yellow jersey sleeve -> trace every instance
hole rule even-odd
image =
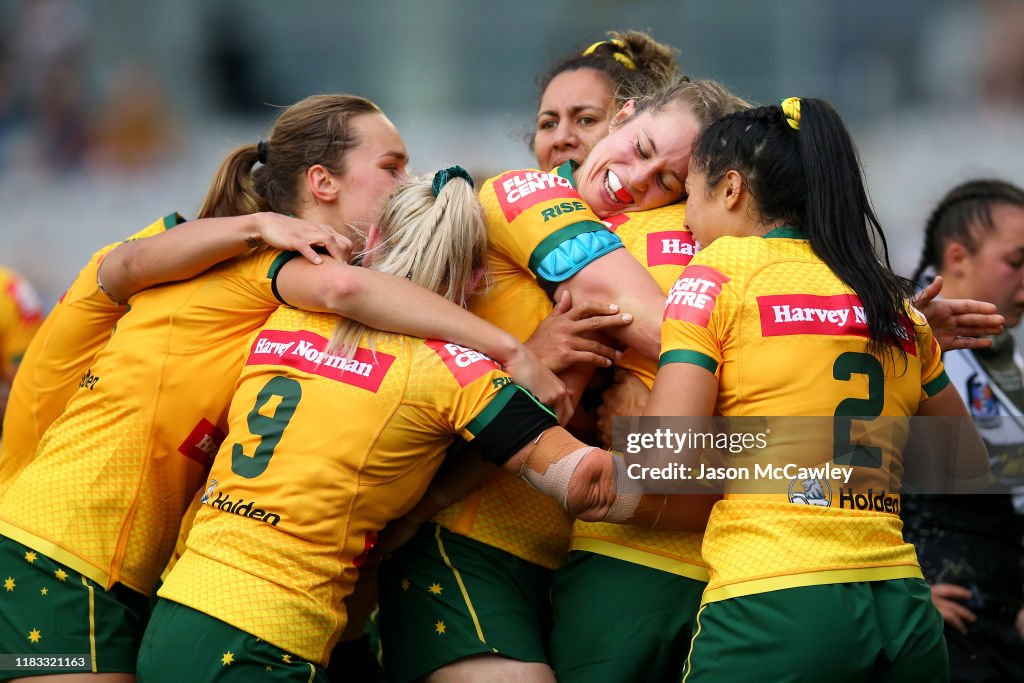
[[[911,308],[909,312],[909,318],[917,338],[916,342],[917,350],[921,365],[921,382],[922,388],[920,399],[924,400],[940,391],[949,383],[949,379],[945,372],[941,357],[941,351],[940,347],[923,315],[915,309]]]
[[[718,267],[704,263],[699,255],[685,269],[667,295],[662,327],[662,347],[658,366],[680,362],[695,364],[717,375],[725,353],[724,344],[739,308],[739,299],[731,285],[732,279]]]
[[[4,421],[4,436],[0,461],[0,494],[4,491],[9,483],[33,458],[42,434],[64,409],[70,397],[81,384],[87,384],[93,379],[86,371],[96,353],[106,344],[117,321],[128,307],[116,304],[100,291],[97,282],[98,267],[106,255],[120,243],[112,243],[96,251],[46,318],[26,350],[12,386]],[[185,221],[176,213],[160,218],[127,239],[139,239],[159,233]]]
[[[550,174],[535,170],[517,170],[509,171],[486,181],[480,193],[491,242],[490,248],[537,276],[541,261],[563,242],[584,233],[605,231],[606,227],[582,200],[575,188],[571,170],[566,164]]]

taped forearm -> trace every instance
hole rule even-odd
[[[559,502],[571,514],[588,521],[623,521],[633,516],[641,499],[639,485],[625,476],[625,466],[620,459],[607,452],[584,444],[562,429],[548,429],[525,448],[519,474],[538,490]]]

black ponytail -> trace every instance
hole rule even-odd
[[[910,282],[892,272],[884,234],[867,197],[857,151],[842,120],[831,105],[820,99],[801,99],[798,131],[792,128],[779,105],[758,108],[725,117],[711,126],[697,143],[693,155],[694,164],[706,173],[708,186],[716,185],[731,168],[740,171],[766,225],[781,222],[803,229],[813,250],[826,264],[862,300],[871,339],[869,349],[877,354],[890,346],[902,350],[901,341],[906,338],[905,305],[913,290]]]

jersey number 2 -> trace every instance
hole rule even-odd
[[[237,475],[247,478],[254,478],[260,475],[266,470],[283,433],[293,416],[295,409],[301,398],[301,384],[296,380],[280,376],[276,376],[269,380],[259,392],[254,406],[247,416],[248,426],[251,433],[261,437],[253,455],[246,454],[241,444],[235,443],[232,448],[232,469]],[[259,411],[275,396],[281,399],[272,416],[263,415]]]
[[[878,359],[868,353],[846,352],[838,357],[833,366],[833,378],[840,381],[850,381],[854,374],[865,375],[868,380],[868,398],[846,398],[837,405],[834,415],[833,429],[834,435],[834,462],[839,465],[877,468],[882,466],[882,451],[880,447],[853,443],[851,437],[852,419],[858,419],[867,421],[881,414],[884,404],[884,370]]]

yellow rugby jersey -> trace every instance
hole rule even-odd
[[[28,282],[13,270],[0,267],[0,372],[9,377],[14,373],[42,320],[42,308],[37,294]]]
[[[703,534],[695,532],[650,530],[626,525],[581,522],[577,520],[573,523],[570,549],[587,551],[623,560],[707,582],[708,576],[700,554]],[[681,203],[647,211],[621,214],[604,221],[621,239],[625,247],[655,279],[666,295],[697,251],[691,233],[685,228],[685,205]],[[615,365],[627,369],[643,381],[648,388],[652,387],[657,369],[657,362],[628,349]]]
[[[576,190],[569,162],[548,173],[530,169],[509,171],[487,180],[480,191],[488,233],[488,260],[489,288],[472,299],[470,309],[479,316],[525,341],[552,309],[552,304],[537,277],[539,263],[562,242],[588,232],[605,231],[606,227],[582,200]],[[538,565],[554,569],[565,559],[572,519],[557,503],[536,491],[521,479],[500,472],[465,499],[439,512],[433,520],[454,532],[503,550]]]
[[[184,510],[203,480],[211,458],[224,435],[227,407],[245,355],[248,336],[262,325],[279,303],[271,289],[277,268],[294,255],[266,249],[230,260],[193,279],[148,289],[134,296],[111,338],[89,367],[92,380],[79,387],[64,412],[43,435],[36,456],[0,499],[0,532],[57,560],[107,587],[120,582],[142,593],[149,593],[172,552]]]
[[[716,412],[725,416],[863,416],[855,422],[868,425],[871,417],[915,415],[919,402],[947,384],[938,346],[924,320],[915,317],[900,355],[895,349],[879,358],[867,352],[868,330],[859,299],[815,254],[799,229],[779,228],[762,238],[721,237],[695,257],[668,295],[662,332],[661,363],[690,362],[714,372],[720,381]],[[826,478],[764,484],[770,494],[751,494],[736,481],[712,511],[702,551],[711,577],[704,602],[797,586],[921,576],[913,547],[902,540],[897,498],[892,491],[833,488]],[[833,443],[831,421],[820,435],[802,435],[800,444],[769,443],[769,447],[750,456],[759,462],[789,463],[793,457],[810,458],[802,463],[832,464],[842,443]],[[872,445],[897,473],[901,434],[894,433]],[[882,469],[853,461],[853,480],[876,486]],[[850,444],[861,443],[851,421]]]
[[[160,596],[192,607],[306,659],[324,665],[347,622],[343,599],[352,593],[360,568],[384,524],[407,513],[423,494],[454,436],[494,443],[483,434],[489,425],[496,425],[512,394],[524,394],[487,356],[454,344],[382,333],[374,336],[372,353],[365,334],[358,349],[348,357],[323,353],[339,317],[280,308],[254,338],[231,405],[228,435],[216,456],[186,548],[159,591]],[[555,420],[530,398],[530,403],[546,422],[544,428],[518,421],[502,440],[528,440]]]
[[[16,476],[34,458],[41,435],[61,413],[75,390],[94,380],[88,370],[93,357],[107,342],[115,324],[128,308],[114,303],[97,287],[97,271],[102,260],[119,242],[106,246],[94,253],[42,324],[25,353],[12,386],[4,419],[3,441],[0,445],[0,496]],[[175,213],[159,219],[127,239],[139,239],[154,235],[183,222],[183,218]]]

